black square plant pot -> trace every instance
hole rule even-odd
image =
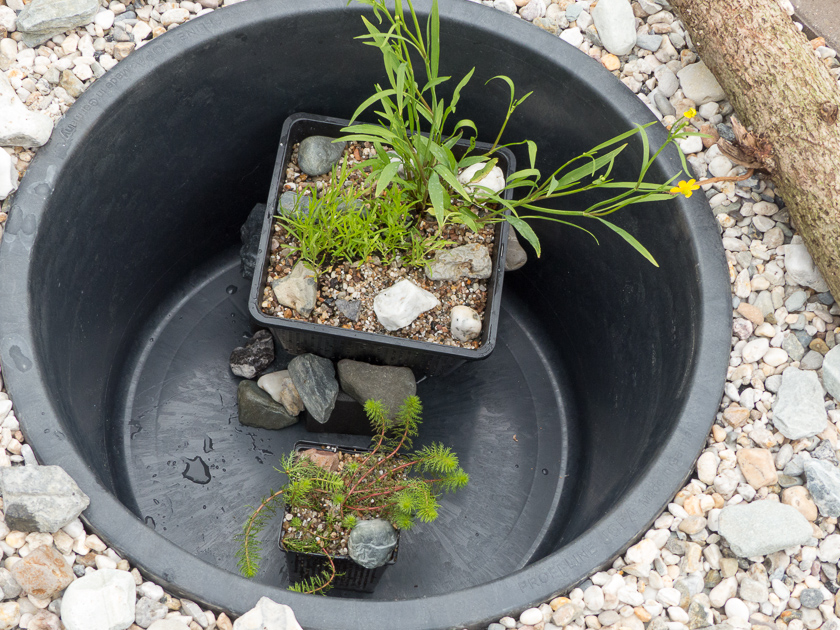
[[[372,569],[366,569],[347,556],[333,556],[332,560],[335,566],[336,574],[331,584],[332,589],[346,591],[372,593],[388,566],[393,565],[397,559],[399,548],[399,541],[385,565]],[[281,529],[279,544],[286,557],[286,564],[290,583],[294,583],[317,576],[323,571],[331,568],[326,555],[318,553],[306,553],[289,551],[283,544],[283,535]],[[334,452],[357,453],[366,453],[369,449],[354,447],[333,445],[307,441],[297,441],[293,449],[298,452],[312,448]],[[284,508],[283,515],[284,520],[286,512]]]
[[[341,129],[349,125],[349,120],[302,113],[296,113],[285,119],[273,172],[249,301],[250,313],[260,325],[271,330],[278,343],[290,354],[312,353],[335,360],[347,358],[378,364],[410,367],[419,377],[446,374],[465,362],[486,358],[494,350],[498,329],[506,247],[509,225],[505,220],[496,224],[492,263],[492,274],[487,283],[487,298],[479,347],[475,349],[455,347],[381,334],[360,331],[265,315],[260,306],[268,271],[273,220],[277,209],[286,170],[294,145],[309,136],[318,135],[336,138],[342,135]],[[516,171],[516,159],[509,149],[501,146],[494,154],[506,177]],[[477,151],[488,151],[492,146],[486,143],[475,143]],[[469,142],[461,141],[454,148],[455,152],[468,148]],[[506,198],[511,198],[512,190],[504,193]]]

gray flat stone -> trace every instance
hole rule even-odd
[[[773,424],[784,436],[792,440],[813,436],[821,432],[827,427],[828,419],[824,404],[824,395],[822,386],[815,372],[791,367],[784,370],[776,404],[773,409]]]
[[[436,281],[452,281],[464,278],[471,278],[484,279],[489,278],[492,272],[492,261],[487,247],[480,244],[469,244],[445,250],[439,250],[435,252],[434,259],[426,268],[425,272],[428,279]]]
[[[335,375],[335,369],[332,362],[328,359],[311,354],[306,354],[295,357],[289,364],[288,370],[296,388],[306,408],[316,421],[323,424],[328,420],[335,404],[339,389],[339,385]]]
[[[76,27],[85,25],[91,22],[100,8],[98,0],[33,0],[18,14],[16,23],[17,29],[23,36],[24,43],[34,48],[59,34]]]
[[[78,517],[89,504],[89,498],[83,493],[75,482],[60,466],[44,466],[30,467],[21,467],[3,468],[0,478],[0,491],[3,497],[6,524],[12,529],[27,532],[45,532],[54,533]]]
[[[837,466],[826,460],[812,459],[806,459],[803,466],[806,477],[808,490],[814,502],[823,516],[832,517],[840,517],[840,471]]]
[[[745,504],[734,505],[723,508],[719,521],[719,533],[726,539],[734,553],[740,557],[762,556],[808,542],[812,536],[812,527],[802,514],[794,507],[772,501],[763,500]]]
[[[338,376],[341,389],[362,405],[368,400],[380,400],[389,410],[389,418],[393,419],[400,406],[406,398],[416,394],[416,379],[411,369],[406,367],[377,366],[362,362],[347,359],[343,359],[337,363]]]
[[[272,399],[270,395],[263,390],[254,381],[242,380],[238,388],[238,402],[239,422],[246,426],[274,430],[278,430],[292,425],[298,422],[298,418],[287,413],[285,407]]]

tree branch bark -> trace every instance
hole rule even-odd
[[[838,119],[840,92],[836,80],[812,51],[812,47],[774,0],[669,0],[682,18],[703,60],[716,77],[728,96],[740,121],[760,140],[764,140],[768,149],[766,164],[778,191],[786,203],[796,227],[835,297],[840,300],[840,123]]]

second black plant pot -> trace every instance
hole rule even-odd
[[[310,353],[336,360],[346,358],[379,364],[411,367],[417,377],[447,374],[465,362],[487,358],[495,346],[499,323],[507,237],[509,226],[507,222],[496,223],[492,259],[492,275],[487,281],[487,298],[479,347],[475,349],[456,347],[384,334],[353,330],[305,321],[266,315],[261,308],[262,294],[268,272],[273,221],[278,205],[286,170],[294,145],[307,137],[317,135],[336,138],[342,135],[341,129],[350,124],[349,120],[309,114],[298,113],[287,118],[283,126],[264,219],[259,252],[250,293],[249,308],[252,316],[261,326],[270,330],[283,349],[292,354]],[[508,176],[516,170],[516,159],[509,149],[502,147],[495,152],[500,167]],[[477,152],[490,150],[491,145],[476,142]],[[464,149],[470,144],[462,139],[453,150]],[[511,191],[506,191],[505,197],[510,199]]]

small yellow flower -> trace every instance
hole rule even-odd
[[[690,198],[692,195],[694,190],[699,190],[700,186],[696,184],[696,179],[691,179],[687,182],[684,180],[680,181],[677,186],[671,189],[670,192],[672,194],[683,194],[686,198]]]
[[[697,110],[694,108],[690,108],[684,113],[684,117],[687,119],[691,119],[697,115]]]

